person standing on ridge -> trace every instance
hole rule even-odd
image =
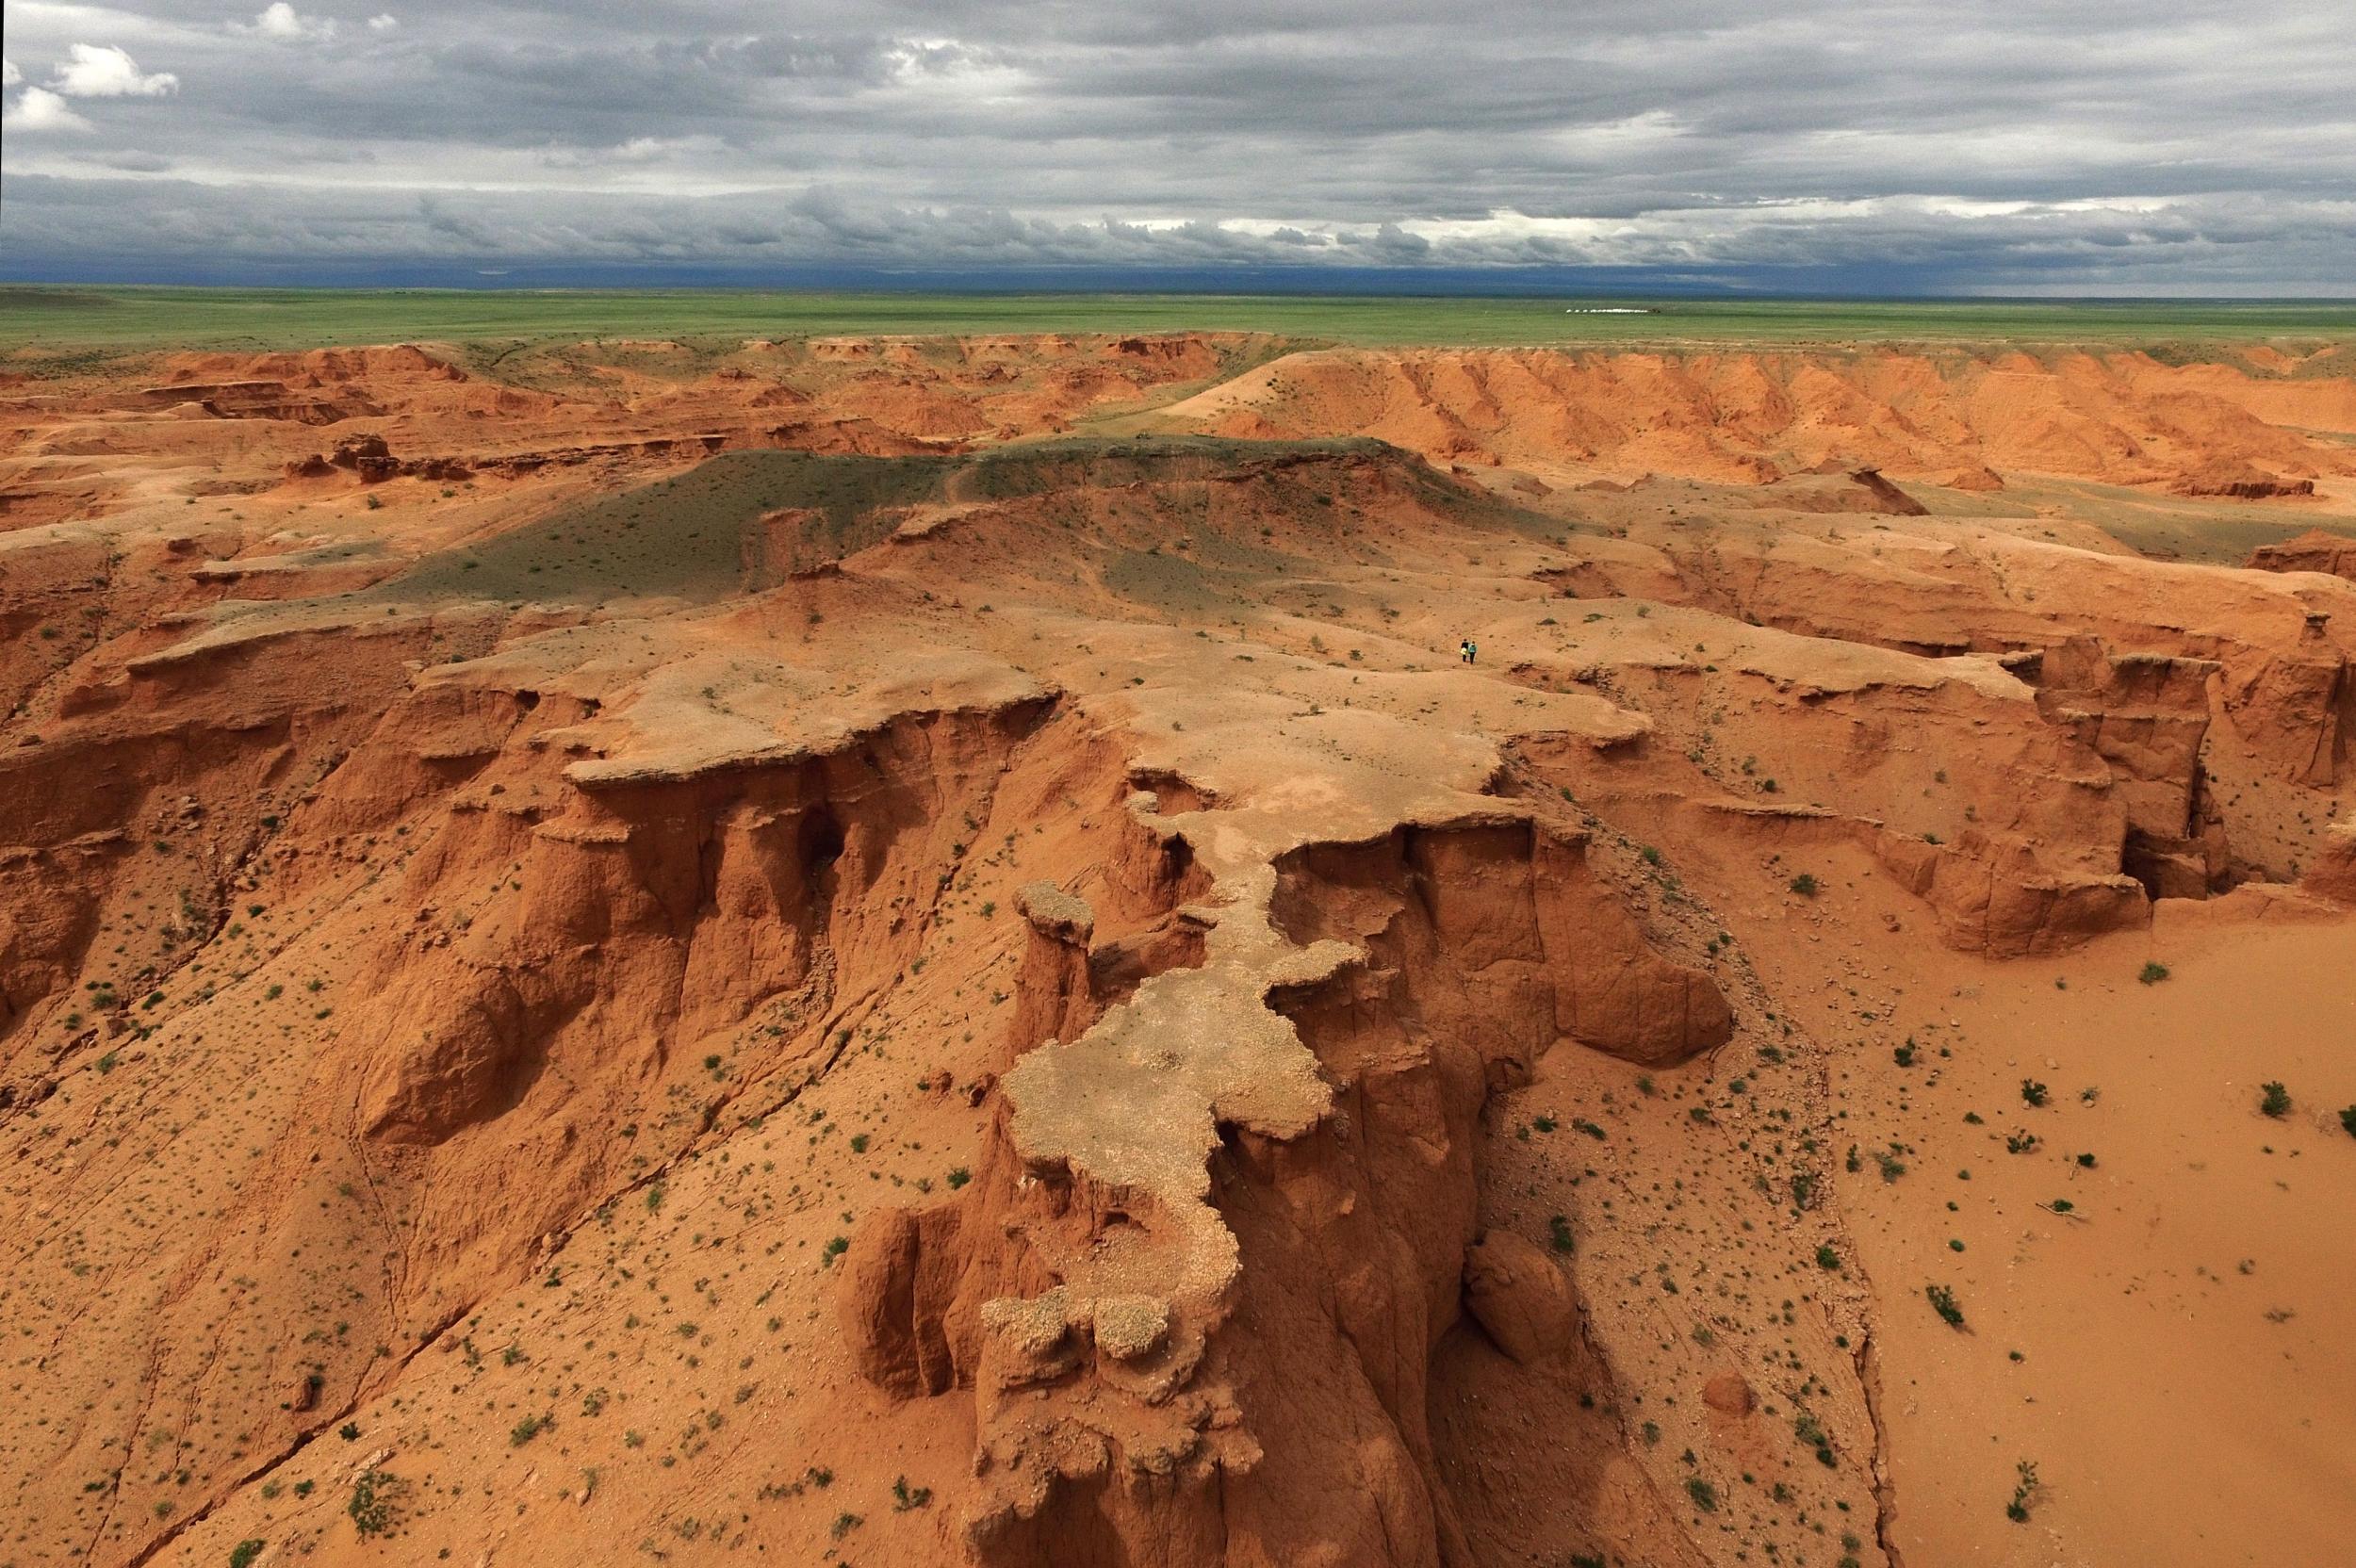
[[[1468,663],[1472,662],[1473,653],[1473,646],[1469,639],[1460,639],[1460,658],[1462,662]]]

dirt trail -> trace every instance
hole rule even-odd
[[[0,1312],[11,1327],[0,1496],[6,1562],[433,1561],[766,1554],[859,1562],[1415,1565],[2323,1561],[2355,1524],[2345,1207],[2356,1190],[2347,977],[2356,925],[2356,582],[2344,571],[2356,391],[2323,360],[1816,351],[1683,355],[1335,351],[1183,336],[546,345],[490,364],[437,347],[178,357],[0,388]]]

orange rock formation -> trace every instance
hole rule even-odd
[[[9,1329],[0,1560],[20,1563],[712,1560],[740,1549],[865,1563],[1421,1565],[2094,1560],[2325,1561],[2350,1527],[2347,1200],[2356,1186],[2345,980],[2355,953],[2356,575],[2346,570],[2356,383],[2330,353],[2170,364],[2141,354],[1341,351],[1189,336],[396,348],[44,368],[1,388],[0,1298]],[[2226,1434],[2167,1394],[2123,1393],[2158,1364],[2236,1398]],[[2022,1459],[2043,1478],[2027,1533],[2003,1512]],[[2269,1120],[2250,1086],[2281,1076],[2296,1108]]]

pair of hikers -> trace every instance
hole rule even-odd
[[[1463,662],[1468,664],[1476,662],[1478,654],[1478,643],[1469,639],[1460,640],[1460,655]]]

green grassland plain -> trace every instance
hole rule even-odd
[[[2356,302],[1644,300],[1551,298],[748,291],[717,289],[637,290],[264,289],[0,286],[0,356],[20,366],[184,348],[262,351],[409,341],[475,344],[650,336],[679,341],[857,335],[1214,331],[1263,334],[1297,342],[1388,346],[1690,347],[1712,344],[2003,344],[2136,348],[2191,354],[2202,344],[2267,342],[2312,347],[2356,342]]]

